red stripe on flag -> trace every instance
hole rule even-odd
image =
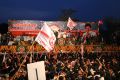
[[[47,34],[43,31],[39,32],[46,37],[49,38],[49,35]]]

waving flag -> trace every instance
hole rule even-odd
[[[56,38],[53,31],[52,31],[50,27],[48,27],[48,26],[45,22],[43,26],[44,27],[42,27],[40,32],[38,34],[35,40],[37,42],[41,45],[49,52],[52,50],[53,50],[56,39]]]
[[[71,30],[78,24],[75,22],[69,17],[68,20],[67,25],[70,29]]]

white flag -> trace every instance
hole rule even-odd
[[[69,17],[68,20],[67,25],[70,29],[71,30],[78,24],[75,22]]]
[[[53,31],[49,28],[51,27],[47,27],[49,26],[45,23],[44,23],[43,27],[42,27],[40,32],[38,34],[35,40],[36,41],[41,45],[49,52],[52,50],[53,50],[56,39],[56,38]]]

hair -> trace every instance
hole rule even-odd
[[[63,76],[59,76],[59,80],[64,80],[64,77]]]
[[[87,26],[90,26],[91,29],[91,24],[90,23],[86,23],[85,25],[85,29]]]

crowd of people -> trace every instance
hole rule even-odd
[[[100,35],[90,37],[86,37],[86,39],[85,39],[81,36],[79,35],[75,36],[71,35],[70,37],[63,38],[59,38],[55,37],[57,38],[56,41],[56,46],[57,44],[62,45],[80,45],[82,43],[89,44],[100,45],[102,43],[107,44],[109,41],[112,46],[114,44],[119,45],[119,41],[120,43],[119,39],[120,37],[118,33],[116,34],[111,35],[111,39],[108,41],[105,39]],[[13,36],[9,33],[5,34],[0,34],[0,45],[23,45],[20,43],[23,43],[27,45],[31,45],[34,40],[35,40],[35,36],[19,36],[15,37]]]
[[[83,55],[81,52],[75,51],[76,52],[71,51],[67,52],[63,51],[59,51],[58,53],[52,52],[52,51],[48,53],[49,52],[42,52],[38,53],[38,52],[27,53],[27,52],[22,54],[18,53],[15,53],[4,51],[0,53],[0,80],[28,80],[27,65],[28,63],[32,63],[40,61],[45,61],[46,80],[120,80],[120,56],[119,51],[117,52],[93,52],[88,52],[84,51]],[[66,38],[62,37],[63,38],[57,38],[56,43],[56,44],[63,45],[80,45],[81,43],[86,44],[106,44],[106,42],[100,34],[96,35],[95,33],[90,31],[90,26],[88,23],[86,26],[86,32],[83,33],[83,36],[79,35],[77,35],[77,37],[73,35],[67,36]],[[9,32],[6,34],[0,34],[0,45],[26,45],[31,45],[35,38],[36,37],[25,36],[13,37]],[[111,44],[113,44],[117,45],[118,38],[116,37],[119,37],[118,34],[112,34],[113,38],[111,40]]]
[[[105,52],[103,53],[98,52],[90,53],[85,52],[83,57],[82,55],[81,57],[81,53],[77,52],[60,52],[56,54],[52,52],[50,53],[44,53],[20,54],[10,53],[6,54],[5,60],[1,59],[0,70],[0,79],[3,80],[10,80],[8,79],[17,80],[26,80],[28,79],[27,70],[27,64],[33,62],[41,61],[45,61],[45,62],[46,80],[120,80],[120,54],[116,52],[116,53]],[[18,70],[21,65],[21,70],[20,68],[19,72]],[[18,73],[15,75],[16,71]],[[2,55],[0,55],[1,56],[5,57]],[[21,64],[23,62],[22,66]],[[14,79],[13,77],[14,75]]]
[[[107,44],[105,43],[114,44],[120,44],[120,40],[119,42],[120,37],[120,35],[119,37],[120,32],[115,32],[106,36],[102,35],[105,33],[100,34],[99,30],[98,32],[93,31],[91,28],[92,27],[91,24],[87,23],[85,25],[85,30],[82,32],[78,30],[74,29],[76,30],[67,30],[55,32],[54,33],[56,37],[56,44],[60,44],[61,43],[63,45],[67,44],[72,45],[70,44],[77,45],[78,45],[82,43],[89,44],[98,44],[102,43]],[[5,33],[7,34],[0,34],[0,45],[17,45],[21,42],[20,41],[28,43],[28,44],[32,44],[32,43],[35,39],[36,36],[30,36],[23,34],[24,35],[15,36],[11,34],[13,33],[9,32]]]

